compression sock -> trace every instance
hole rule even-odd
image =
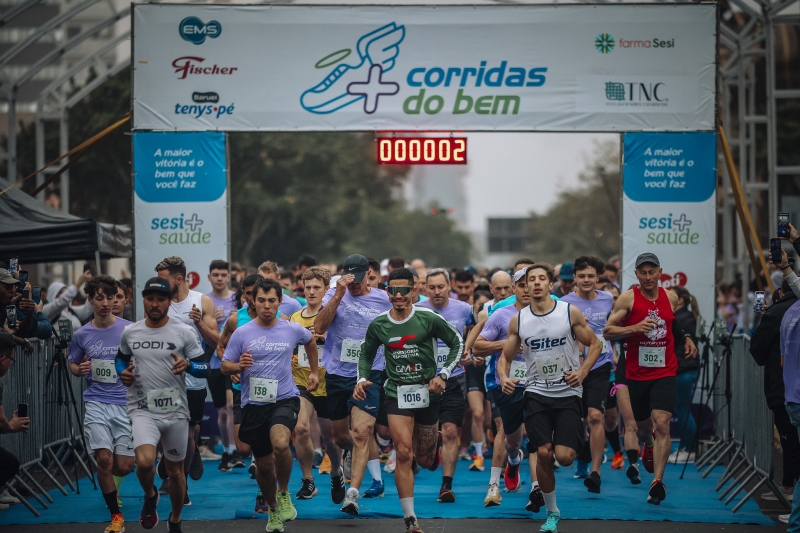
[[[384,448],[388,446],[391,442],[391,440],[389,439],[383,439],[380,435],[376,434],[376,440],[380,447]]]
[[[453,477],[451,476],[443,476],[443,485],[447,487],[448,488],[452,488]]]
[[[473,443],[476,457],[478,457],[482,456],[483,452],[483,445],[484,445],[483,441],[479,442],[475,442]]]
[[[113,491],[108,493],[103,493],[103,497],[110,512],[111,516],[113,516],[120,513],[117,500],[117,491]]]
[[[381,464],[379,459],[368,460],[367,466],[373,481],[382,481],[381,468]]]
[[[400,498],[400,502],[403,512],[405,518],[411,517],[415,517],[414,508],[414,497],[409,497],[407,498]]]
[[[500,477],[502,473],[503,469],[502,467],[491,467],[490,484],[499,484]]]
[[[612,432],[606,431],[605,432],[606,439],[610,445],[613,452],[616,453],[621,451],[620,442],[620,438],[619,429],[617,426]]]
[[[124,479],[124,477],[118,476],[113,476],[114,481],[115,485],[117,491],[119,491],[121,485]]]
[[[626,454],[629,462],[632,466],[638,463],[638,449],[634,449],[632,450],[626,450]]]
[[[314,453],[320,455],[324,455],[322,448],[315,448],[314,451]]]
[[[546,509],[548,513],[551,512],[560,513],[556,503],[556,490],[550,493],[543,493],[545,504]]]

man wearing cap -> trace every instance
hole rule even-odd
[[[186,456],[189,415],[184,372],[202,379],[208,374],[208,365],[202,361],[204,351],[191,327],[169,317],[172,291],[169,281],[162,277],[154,277],[147,281],[142,292],[145,318],[125,328],[120,337],[119,350],[115,363],[116,372],[127,389],[127,412],[131,421],[136,460],[136,473],[144,492],[144,503],[140,516],[140,523],[144,529],[153,529],[158,523],[157,507],[159,496],[154,485],[156,448],[160,441],[163,447],[163,457],[170,480],[169,491],[172,509],[168,522],[170,533],[181,532],[181,515],[186,489],[186,480],[183,474],[183,463]]]
[[[329,416],[336,444],[345,450],[346,455],[343,474],[352,480],[341,511],[357,516],[359,491],[370,455],[370,443],[375,456],[369,467],[373,482],[381,480],[380,462],[377,458],[377,448],[373,436],[374,424],[388,425],[386,414],[382,411],[380,397],[382,386],[368,389],[365,399],[358,401],[351,397],[356,384],[358,363],[362,344],[369,325],[375,317],[392,308],[387,293],[370,287],[366,275],[370,263],[363,255],[353,254],[346,259],[343,266],[343,275],[336,281],[335,290],[328,291],[322,301],[323,309],[316,315],[315,330],[318,335],[327,334],[322,360],[325,369]],[[382,350],[374,360],[369,380],[374,383],[383,383],[384,360]],[[336,476],[331,472],[332,484]]]
[[[666,489],[662,480],[671,447],[669,423],[675,406],[677,361],[674,348],[676,342],[683,342],[686,356],[690,358],[697,356],[697,350],[691,338],[690,332],[673,332],[674,311],[679,299],[674,292],[665,290],[658,286],[662,271],[659,259],[653,253],[645,253],[638,256],[635,262],[635,274],[639,284],[620,295],[603,331],[603,338],[613,341],[625,340],[627,345],[626,360],[626,376],[633,411],[637,424],[639,438],[646,442],[641,461],[646,470],[654,474],[647,501],[658,506],[666,497]]]
[[[564,262],[561,266],[558,276],[559,282],[554,288],[553,293],[557,297],[562,298],[573,291],[574,275],[574,266],[572,262]]]

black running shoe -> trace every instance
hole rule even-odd
[[[141,526],[145,529],[153,529],[159,522],[157,511],[157,507],[160,497],[158,494],[153,498],[144,497],[144,501],[139,520]]]
[[[169,479],[167,479],[169,478],[163,479],[161,484],[157,492],[161,495],[168,495],[169,493]]]
[[[230,464],[230,454],[227,452],[223,452],[222,456],[218,470],[224,472],[229,472],[233,469]]]
[[[443,483],[440,488],[440,490],[438,498],[438,502],[449,503],[455,503],[455,496],[451,486],[445,483]]]
[[[263,495],[259,488],[255,501],[255,513],[260,514],[268,514],[269,508]]]
[[[163,455],[157,466],[157,473],[158,477],[162,480],[167,480],[168,478],[168,474],[166,470],[165,457],[164,459]]]
[[[189,497],[188,491],[188,487],[185,493],[183,504],[184,507],[187,507],[192,505],[192,503]]]
[[[590,493],[600,494],[601,490],[601,479],[599,473],[595,471],[592,471],[589,476],[584,479],[584,484],[587,488]]]
[[[634,464],[630,464],[625,473],[630,480],[632,484],[636,485],[641,483],[641,480],[639,470],[638,463]]]
[[[201,455],[198,448],[196,446],[195,451],[190,464],[189,471],[189,476],[192,480],[196,481],[200,479],[203,475],[204,471],[204,467]]]
[[[244,468],[245,466],[243,461],[240,455],[236,449],[230,455],[229,463],[232,468]]]
[[[168,518],[168,527],[169,533],[182,533],[181,524],[181,522],[175,523],[170,522]],[[171,514],[170,512],[169,518],[171,519]]]
[[[545,505],[542,490],[538,486],[530,492],[529,496],[529,500],[526,506],[526,510],[530,512],[537,513]]]
[[[250,476],[251,479],[256,479],[256,470],[257,468],[254,460],[251,460],[251,461],[248,467],[248,472]]]
[[[340,475],[331,475],[331,497],[332,501],[336,504],[340,504],[344,501],[346,494],[346,487],[343,476],[340,469]]]
[[[309,500],[313,498],[318,492],[313,479],[301,479],[302,485],[300,490],[296,494],[296,499],[301,500]]]
[[[660,505],[661,501],[666,500],[666,488],[661,480],[656,479],[652,482],[647,499],[647,502],[656,505]]]

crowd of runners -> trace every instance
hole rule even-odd
[[[94,276],[84,287],[94,318],[76,331],[68,353],[72,373],[86,377],[84,439],[96,456],[99,485],[112,520],[106,532],[124,532],[119,489],[122,478],[134,470],[145,496],[138,522],[147,530],[159,524],[157,506],[161,495],[170,497],[169,532],[181,532],[181,508],[191,504],[186,478],[199,479],[204,471],[198,444],[205,399],[209,392],[217,409],[223,452],[218,469],[248,468],[258,484],[254,512],[268,514],[266,531],[284,531],[285,524],[299,516],[292,500],[321,497],[312,471],[330,474],[330,500],[345,513],[358,516],[360,499],[384,496],[383,471],[393,473],[407,533],[421,533],[414,508],[414,475],[422,468],[443,473],[438,502],[456,502],[455,471],[459,459],[471,460],[469,471],[485,472],[484,455],[490,462],[484,506],[502,505],[501,483],[507,491],[521,491],[521,466],[527,456],[531,483],[526,509],[535,514],[545,509],[541,532],[557,532],[560,519],[554,470],[577,464],[575,472],[590,493],[601,493],[601,467],[607,442],[614,453],[610,468],[624,470],[632,485],[641,483],[646,470],[649,489],[641,496],[656,506],[667,497],[664,474],[671,447],[669,424],[676,402],[677,349],[687,359],[698,355],[691,334],[674,321],[679,295],[659,287],[660,261],[648,252],[635,259],[636,285],[622,292],[616,282],[617,269],[587,255],[563,266],[559,279],[550,265],[525,259],[490,276],[490,294],[475,290],[474,273],[395,262],[383,276],[380,262],[352,254],[333,272],[306,260],[289,284],[275,263],[267,261],[253,274],[234,281],[225,260],[210,263],[211,294],[190,290],[184,260],[170,256],[158,264],[136,303],[145,319],[133,323],[123,318],[126,286],[108,276]],[[292,297],[293,284],[303,284],[302,299]],[[291,479],[296,456],[301,479]],[[302,486],[293,495],[289,482]],[[619,418],[626,429],[620,439]]]

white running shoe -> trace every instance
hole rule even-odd
[[[685,450],[678,450],[669,455],[668,462],[672,464],[682,464],[686,462],[688,456],[688,463],[692,465],[695,461],[695,452],[688,452]]]
[[[358,495],[358,491],[354,489],[348,490],[343,504],[340,510],[348,514],[356,516],[359,514]]]
[[[779,521],[784,524],[788,524],[790,516],[790,514],[782,514],[784,515],[779,515],[778,518]]]
[[[20,500],[9,493],[8,490],[3,490],[5,491],[0,492],[0,503],[7,504],[19,504]]]
[[[500,493],[499,486],[495,483],[490,483],[484,502],[485,507],[497,506],[501,504],[502,499],[502,495]]]
[[[384,471],[388,473],[393,473],[396,468],[396,451],[392,449],[392,451],[384,466]]]

